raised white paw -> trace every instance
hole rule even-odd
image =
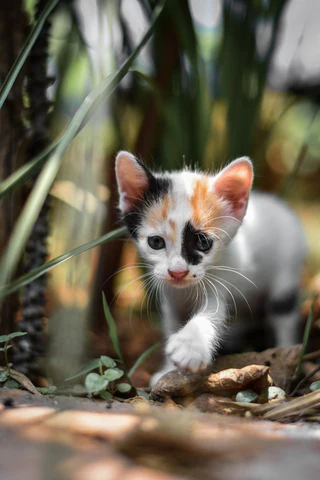
[[[212,357],[212,348],[210,339],[208,339],[197,325],[190,322],[180,331],[172,335],[169,339],[166,346],[166,353],[171,361],[177,366],[193,371],[197,371],[206,368],[211,361]]]

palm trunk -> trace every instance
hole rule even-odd
[[[8,176],[24,163],[23,148],[23,140],[25,133],[21,113],[23,108],[22,93],[23,73],[21,72],[15,82],[8,97],[0,111],[0,131],[1,135],[0,150],[0,181]],[[23,8],[23,0],[14,0],[10,2],[4,1],[0,3],[0,82],[3,82],[14,62],[25,40],[26,17]],[[0,207],[0,223],[1,227],[0,244],[0,255],[3,254],[6,244],[23,204],[23,197],[20,190],[1,202]],[[18,309],[18,295],[12,295],[3,302],[0,314],[1,318],[0,329],[2,333],[13,332],[16,313]]]
[[[49,112],[50,104],[47,98],[47,88],[51,81],[47,75],[48,44],[50,21],[47,20],[28,58],[26,66],[26,89],[30,105],[26,112],[29,123],[27,157],[32,158],[47,147],[49,143],[49,124],[50,116]],[[45,322],[45,298],[47,283],[45,275],[26,286],[23,292],[21,310],[21,320],[19,324],[19,330],[27,332],[27,336],[21,338],[17,343],[13,358],[14,367],[18,370],[34,379],[44,371],[40,364],[46,350],[46,336],[44,332]],[[28,241],[22,267],[23,273],[27,273],[43,264],[47,257],[47,238],[49,229],[48,216],[50,206],[48,197],[43,206]],[[46,0],[38,0],[36,17],[42,12],[46,4]],[[34,178],[26,187],[26,194],[29,194],[34,183]]]

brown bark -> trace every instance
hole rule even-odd
[[[23,74],[20,73],[13,86],[0,112],[0,131],[1,135],[0,150],[0,180],[4,179],[23,164],[22,145],[24,134],[24,127],[22,121],[22,90]],[[13,0],[9,2],[5,1],[0,3],[0,82],[3,82],[24,43],[25,35],[26,17],[23,8],[23,0]],[[0,244],[0,255],[2,255],[16,219],[22,207],[23,200],[20,191],[3,200],[0,206],[0,223],[1,227]],[[3,304],[1,311],[1,322],[0,329],[2,333],[13,329],[14,316],[18,306],[18,300],[16,295],[9,297]]]

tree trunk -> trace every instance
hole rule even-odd
[[[22,93],[23,74],[20,73],[13,86],[0,112],[0,130],[1,134],[0,151],[0,180],[4,179],[24,163],[22,148],[25,130],[23,125],[21,112],[23,108]],[[11,0],[10,2],[4,1],[0,3],[0,79],[1,85],[7,75],[24,43],[26,30],[26,18],[22,0]],[[2,201],[0,205],[0,223],[1,227],[0,244],[0,255],[2,256],[7,242],[23,204],[22,191],[18,191]],[[13,330],[15,317],[18,307],[18,295],[12,295],[3,302],[1,310],[1,322],[0,329],[4,334]]]

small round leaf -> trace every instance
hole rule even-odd
[[[248,389],[248,390],[241,391],[237,393],[235,400],[240,403],[250,403],[255,401],[258,397],[258,395],[252,390]]]
[[[313,382],[310,386],[310,390],[313,391],[319,390],[320,388],[320,380]]]
[[[105,400],[110,400],[114,397],[113,396],[110,392],[106,391],[103,391],[99,393],[100,397]]]
[[[105,371],[103,377],[109,381],[114,381],[122,377],[124,373],[123,371],[117,368],[112,368],[114,369],[109,369]]]
[[[103,365],[108,368],[112,368],[116,367],[116,362],[111,358],[107,356],[101,356],[100,359]]]
[[[7,380],[8,376],[8,372],[6,369],[5,371],[1,371],[0,374],[0,382],[5,382]]]
[[[88,374],[85,380],[85,385],[87,389],[88,392],[91,393],[100,392],[100,391],[105,389],[107,386],[109,382],[105,377],[95,373],[92,373]]]
[[[127,383],[121,383],[117,385],[117,390],[122,393],[125,393],[131,390],[131,385]]]
[[[4,385],[4,388],[11,389],[19,389],[20,387],[20,383],[13,379],[10,379],[6,381]]]

